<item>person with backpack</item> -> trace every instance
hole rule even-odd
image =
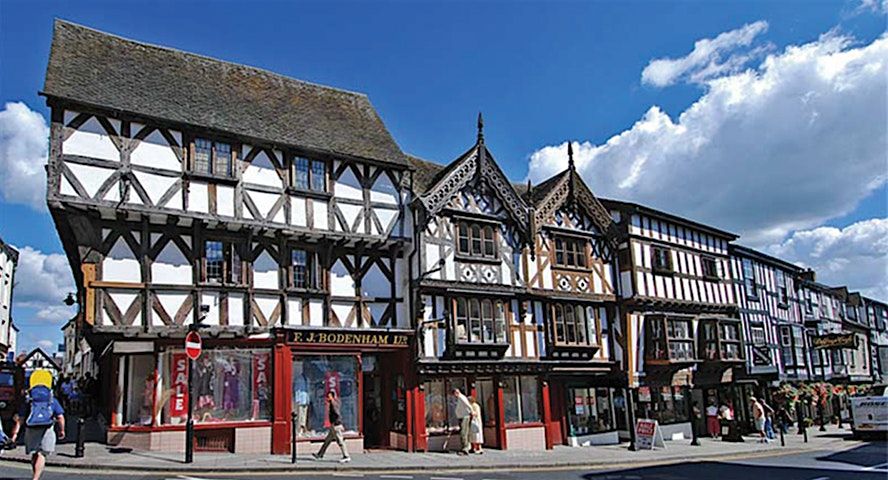
[[[56,434],[60,440],[65,438],[65,426],[64,411],[52,392],[52,374],[47,370],[36,370],[30,377],[29,389],[25,401],[21,403],[19,411],[14,417],[15,422],[11,438],[14,443],[17,439],[23,423],[25,427],[25,441],[26,453],[31,455],[31,461],[33,476],[33,480],[39,480],[45,468],[46,456],[55,452]]]

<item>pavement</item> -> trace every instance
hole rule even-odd
[[[631,452],[623,445],[580,447],[559,446],[549,451],[486,450],[484,455],[461,457],[451,453],[412,453],[396,451],[369,451],[353,455],[351,464],[338,464],[338,452],[332,450],[326,459],[318,461],[307,455],[299,456],[295,465],[290,463],[289,455],[254,455],[219,453],[195,453],[193,464],[184,464],[182,454],[115,449],[98,443],[87,443],[84,458],[74,458],[74,443],[59,444],[57,454],[48,457],[48,465],[68,472],[87,471],[114,473],[126,471],[176,475],[210,474],[228,476],[263,472],[268,476],[291,473],[375,474],[397,478],[399,473],[437,474],[459,472],[493,472],[519,469],[523,471],[536,470],[606,469],[635,468],[710,461],[759,460],[780,456],[813,454],[836,455],[872,444],[850,439],[850,431],[831,427],[826,433],[809,428],[809,442],[805,444],[803,437],[792,432],[786,436],[786,446],[781,447],[779,440],[765,445],[748,436],[745,443],[728,443],[705,438],[700,440],[700,446],[691,446],[689,440],[666,442],[666,448]],[[0,460],[0,466],[29,462],[22,447],[4,452]]]

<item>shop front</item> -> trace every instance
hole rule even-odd
[[[225,451],[235,453],[267,453],[270,447],[272,411],[272,381],[271,344],[266,340],[208,340],[199,359],[194,362],[192,396],[196,451]],[[107,355],[111,367],[111,388],[107,393],[111,411],[107,440],[110,445],[157,451],[184,451],[189,400],[188,379],[190,363],[181,341],[119,341],[112,344]]]
[[[334,392],[340,403],[346,442],[350,451],[381,448],[410,450],[412,441],[409,413],[415,393],[409,349],[412,337],[410,331],[394,332],[385,330],[360,332],[326,329],[309,330],[299,329],[277,329],[275,333],[275,400],[272,447],[274,453],[290,452],[294,414],[298,451],[306,453],[318,451],[329,426],[326,399],[328,392]]]
[[[454,451],[460,449],[460,423],[456,415],[456,400],[452,393],[453,389],[457,388],[473,401],[478,403],[481,411],[483,428],[483,446],[487,448],[517,450],[545,450],[548,446],[546,421],[551,415],[543,400],[548,397],[548,384],[542,380],[540,365],[511,365],[507,368],[496,368],[490,364],[463,365],[450,362],[436,362],[432,364],[420,364],[421,389],[423,401],[421,405],[423,421],[418,436],[417,449],[428,451]]]

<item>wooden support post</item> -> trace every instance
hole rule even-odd
[[[290,453],[290,425],[292,400],[291,396],[292,388],[292,355],[290,347],[285,343],[286,338],[278,338],[278,343],[274,346],[272,367],[274,378],[274,399],[273,410],[272,443],[271,450],[273,454],[285,454]]]

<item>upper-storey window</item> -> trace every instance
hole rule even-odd
[[[195,138],[193,147],[192,170],[195,173],[225,177],[229,178],[234,176],[233,165],[233,158],[231,145],[227,143],[213,141],[202,138]]]
[[[556,238],[555,243],[555,264],[559,266],[578,268],[586,268],[588,263],[587,260],[586,240],[577,238]]]
[[[317,254],[314,252],[294,247],[291,251],[291,287],[296,288],[305,289],[318,288],[320,282],[318,280],[318,270]]]
[[[298,189],[322,192],[326,192],[327,188],[326,173],[326,162],[319,160],[312,160],[302,157],[295,157],[293,162],[294,174],[294,187]]]
[[[211,240],[205,241],[205,266],[203,274],[203,280],[208,283],[231,284],[243,284],[243,274],[241,258],[235,243],[227,241]]]
[[[647,342],[647,357],[654,360],[687,361],[695,359],[694,345],[695,343],[692,333],[691,320],[683,317],[666,317],[653,315],[647,317],[647,324],[648,332],[646,336]]]
[[[461,255],[478,258],[493,259],[497,258],[496,237],[496,230],[493,225],[487,225],[465,221],[459,221],[457,224],[457,234],[458,238],[457,247],[457,251]]]
[[[719,279],[718,265],[717,261],[714,257],[702,256],[701,259],[702,272],[704,277],[708,279]]]
[[[779,270],[776,270],[776,279],[778,294],[778,302],[779,306],[786,308],[788,305],[788,292],[786,282],[786,277],[783,271]]]
[[[456,342],[461,343],[506,343],[505,322],[505,305],[502,301],[485,299],[459,297],[454,299],[455,309]]]
[[[584,307],[580,305],[558,303],[551,306],[554,322],[555,343],[559,345],[598,345],[597,326],[593,307]]]
[[[743,279],[747,297],[751,299],[757,299],[758,297],[752,260],[744,258],[742,261]]]
[[[669,273],[673,271],[671,253],[670,249],[663,247],[656,247],[652,247],[652,262],[653,270],[657,272]]]

